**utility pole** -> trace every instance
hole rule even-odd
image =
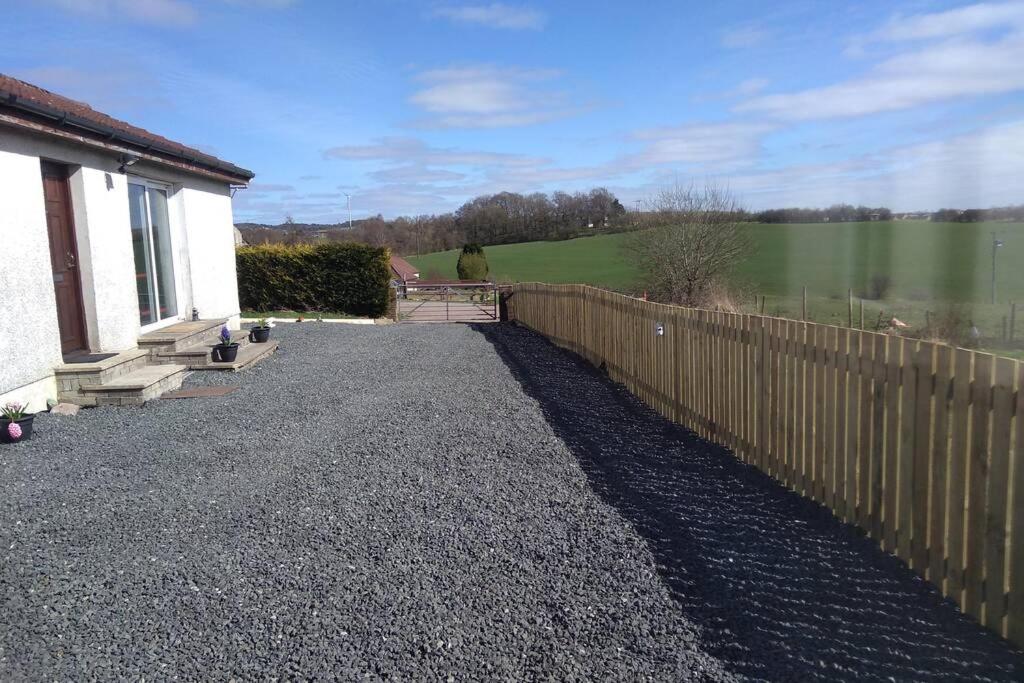
[[[992,260],[991,283],[991,304],[996,304],[996,260],[998,248],[1004,246],[1004,242],[996,238],[996,233],[992,231]]]
[[[348,220],[348,226],[351,231],[352,225],[351,202],[351,198],[350,194],[346,192],[345,195],[347,200]]]

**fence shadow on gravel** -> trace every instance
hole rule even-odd
[[[784,488],[754,467],[740,462],[728,451],[663,418],[585,361],[524,328],[502,324],[474,326],[494,347],[527,394],[538,401],[551,428],[571,449],[598,495],[621,514],[646,541],[664,582],[687,615],[704,629],[704,648],[738,673],[759,678],[837,680],[976,678],[983,680],[1020,680],[1024,674],[1024,656],[966,617],[898,559],[883,552],[854,527],[841,524],[827,509]]]

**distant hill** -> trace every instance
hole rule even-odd
[[[274,225],[272,224],[253,223],[245,222],[235,223],[235,227],[242,231],[253,230],[272,230],[287,231],[314,232],[330,230],[345,230],[349,229],[348,220],[340,223],[321,224],[317,223],[311,223],[287,222]],[[352,222],[352,228],[354,229],[360,226],[367,219],[354,219]]]

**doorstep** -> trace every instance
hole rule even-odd
[[[209,371],[238,371],[248,367],[273,354],[278,348],[278,342],[273,340],[263,343],[251,343],[239,347],[235,362],[209,362],[190,369]]]
[[[169,364],[167,365],[147,365],[136,369],[126,374],[98,384],[84,384],[79,387],[77,394],[64,396],[64,400],[80,405],[91,406],[116,405],[141,405],[147,401],[159,397],[162,393],[179,388],[188,368],[183,365]]]

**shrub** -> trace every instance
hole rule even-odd
[[[891,284],[891,279],[889,276],[876,274],[869,279],[866,290],[862,298],[870,300],[880,300],[887,297]]]
[[[929,341],[962,347],[972,347],[977,346],[977,340],[971,334],[974,323],[971,317],[971,307],[961,304],[948,304],[927,316],[928,323],[920,332],[920,336]]]
[[[477,244],[466,244],[463,248],[458,260],[457,267],[458,276],[460,280],[482,281],[486,279],[488,274],[488,266],[483,248]]]
[[[337,311],[359,316],[380,317],[387,314],[391,295],[390,255],[387,249],[352,243],[325,243],[313,245],[266,245],[241,247],[236,250],[236,259],[240,305],[247,310]]]

